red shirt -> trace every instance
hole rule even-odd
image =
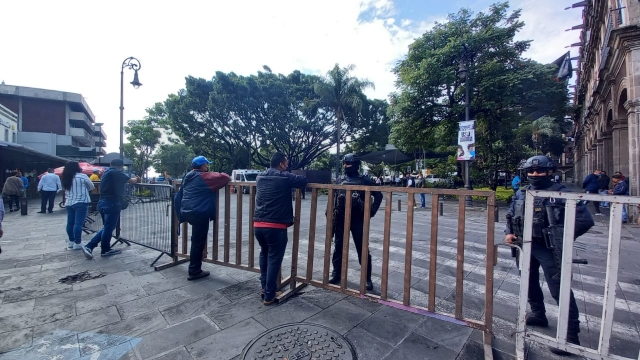
[[[287,225],[286,224],[278,223],[264,222],[254,221],[254,227],[257,228],[262,228],[281,229],[287,229]]]

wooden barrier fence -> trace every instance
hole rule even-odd
[[[299,274],[298,269],[302,204],[300,189],[295,198],[293,232],[290,273],[283,279],[279,280],[282,293],[278,298],[279,302],[286,299],[305,286],[309,285],[379,302],[386,305],[429,316],[445,317],[456,323],[463,324],[482,331],[484,335],[485,360],[493,358],[491,349],[493,306],[493,269],[495,265],[497,252],[494,240],[496,199],[494,192],[488,191],[446,189],[392,188],[373,186],[350,186],[326,184],[308,184],[311,189],[306,272]],[[224,187],[224,212],[220,212],[220,205],[218,200],[216,215],[213,221],[213,236],[211,240],[211,253],[205,248],[203,262],[260,273],[259,264],[255,264],[255,247],[253,219],[256,193],[255,183],[234,182]],[[385,200],[381,206],[379,213],[384,212],[384,226],[382,248],[382,265],[380,295],[366,292],[366,278],[368,263],[366,255],[369,249],[370,212],[365,210],[363,226],[362,262],[360,266],[360,279],[358,288],[350,288],[347,281],[352,191],[365,191],[365,209],[371,206],[371,191],[383,192]],[[485,303],[483,320],[463,318],[463,296],[466,195],[486,198],[486,228]],[[436,284],[438,252],[438,218],[441,205],[440,195],[458,196],[458,217],[456,262],[455,309],[453,314],[443,313],[436,308]],[[431,194],[429,254],[428,300],[426,304],[415,304],[411,302],[411,277],[415,194]],[[392,204],[394,193],[407,193],[405,256],[402,300],[389,298],[389,265],[390,255]],[[319,197],[325,190],[330,200],[337,190],[346,190],[346,211],[344,224],[341,283],[337,285],[329,284],[329,274],[331,263],[332,226],[334,201],[327,201],[325,232],[324,236],[316,234]],[[180,238],[174,233],[174,263],[188,261],[189,256],[188,239],[188,224],[182,223]],[[325,243],[321,278],[314,277],[314,262],[316,239]],[[231,207],[232,195],[236,196],[235,245],[235,258],[231,260]],[[243,228],[243,187],[249,187],[249,214],[248,229]],[[243,264],[243,233],[246,229],[248,233],[248,260]],[[223,217],[223,237],[219,238],[220,216]],[[232,185],[238,189],[235,195],[231,191]],[[222,254],[218,253],[222,240]],[[177,216],[174,220],[177,226]]]

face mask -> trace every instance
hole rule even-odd
[[[352,167],[348,167],[344,168],[345,174],[348,175],[353,176],[358,174],[358,168],[351,166]]]
[[[551,176],[531,176],[528,178],[531,186],[535,189],[545,189],[551,186],[552,185]]]

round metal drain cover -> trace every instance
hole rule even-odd
[[[357,356],[350,342],[340,334],[331,329],[317,324],[302,323],[284,324],[269,330],[260,335],[246,346],[243,352],[242,360],[356,360]]]

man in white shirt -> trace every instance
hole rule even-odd
[[[45,213],[47,209],[49,213],[52,213],[56,194],[63,189],[61,183],[59,176],[54,174],[54,169],[49,167],[48,173],[41,178],[38,184],[37,190],[41,193],[41,211],[37,213]],[[48,210],[47,207],[47,202],[48,204]]]

